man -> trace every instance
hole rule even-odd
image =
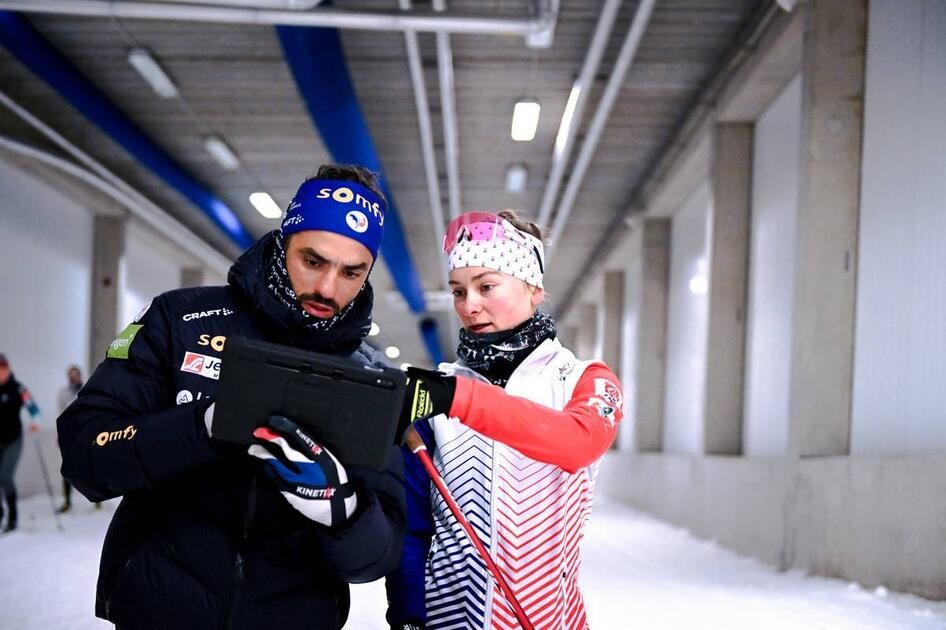
[[[32,433],[38,430],[35,420],[39,414],[39,410],[27,389],[18,382],[11,370],[8,359],[4,354],[0,354],[0,490],[3,494],[0,498],[0,523],[4,515],[2,499],[6,499],[8,519],[2,531],[6,533],[16,529],[18,523],[17,496],[14,480],[15,470],[22,452],[23,434],[21,418],[21,409],[25,406],[33,420],[29,428]]]
[[[57,401],[60,414],[74,401],[83,385],[82,376],[79,367],[75,365],[70,365],[67,370],[67,384],[57,393]],[[72,488],[70,483],[64,477],[62,481],[64,501],[58,510],[59,513],[65,513],[71,509],[71,494]],[[99,508],[101,504],[96,502],[96,507]]]
[[[363,168],[323,166],[314,178],[303,183],[289,207],[280,230],[269,233],[242,255],[229,272],[228,286],[181,289],[160,295],[110,346],[105,359],[58,422],[64,474],[91,501],[123,496],[104,542],[97,592],[96,614],[115,623],[118,629],[338,629],[346,622],[349,606],[348,584],[381,578],[398,564],[405,518],[401,458],[393,446],[388,470],[381,472],[345,466],[286,418],[261,418],[249,456],[244,449],[214,441],[210,436],[221,353],[229,336],[240,335],[348,357],[363,363],[380,364],[381,358],[362,341],[370,326],[372,291],[367,279],[380,247],[385,205],[374,176]]]

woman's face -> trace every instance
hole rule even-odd
[[[449,275],[449,284],[454,297],[454,307],[463,327],[469,332],[478,334],[510,330],[530,318],[544,298],[544,290],[530,285],[519,279],[491,269],[480,267],[466,267],[452,270]]]

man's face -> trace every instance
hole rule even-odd
[[[78,369],[71,369],[67,371],[67,376],[70,383],[74,385],[77,385],[81,383],[81,375]]]
[[[351,302],[361,289],[371,268],[373,261],[370,251],[362,244],[350,238],[331,232],[315,230],[294,233],[290,238],[286,250],[286,266],[293,289],[302,307],[308,314],[321,319],[330,319]]]
[[[8,365],[0,365],[0,385],[5,384],[9,380],[11,372]]]

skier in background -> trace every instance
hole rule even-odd
[[[67,370],[67,383],[58,393],[57,400],[60,414],[74,401],[83,385],[83,381],[80,368],[76,365],[71,365]],[[64,477],[62,481],[64,501],[58,512],[63,513],[69,511],[72,505],[71,500],[72,486]],[[100,507],[101,503],[95,503],[97,509]]]
[[[26,407],[31,417],[35,419],[39,414],[39,410],[27,389],[20,384],[12,373],[8,359],[4,354],[0,354],[0,489],[6,502],[8,520],[2,531],[9,532],[16,529],[18,517],[17,506],[17,494],[14,482],[14,474],[22,452],[23,430],[20,414],[22,408]],[[4,514],[2,501],[0,501],[0,523]],[[31,422],[30,431],[36,431],[36,424]]]

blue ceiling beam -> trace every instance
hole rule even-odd
[[[23,64],[60,94],[67,101],[100,129],[160,178],[199,208],[242,250],[248,247],[255,241],[232,210],[164,151],[120,110],[89,80],[20,15],[14,12],[0,11],[0,43]]]
[[[414,314],[425,313],[426,306],[422,285],[404,235],[395,202],[354,90],[348,70],[338,29],[326,28],[275,26],[276,31],[292,74],[312,120],[325,145],[335,162],[361,165],[379,173],[381,186],[388,203],[381,249],[382,256],[396,285]],[[436,322],[429,319],[429,323],[420,327],[420,334],[435,365],[443,358],[436,334]],[[433,336],[429,333],[433,324]]]

